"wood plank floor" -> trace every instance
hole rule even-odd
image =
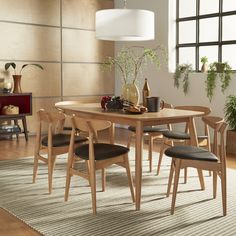
[[[35,137],[30,135],[28,143],[25,141],[24,137],[20,137],[19,140],[14,139],[12,140],[0,140],[0,160],[11,160],[20,158],[33,156],[34,150],[34,145]],[[0,236],[37,236],[41,235],[33,230],[28,226],[9,213],[2,209],[0,209]],[[124,129],[116,129],[116,139],[118,143],[127,144],[128,131]],[[227,167],[236,169],[236,156],[232,155],[227,155]],[[159,151],[159,146],[154,144],[154,151]],[[107,133],[103,133],[102,138],[106,139],[108,135]],[[147,148],[147,145],[145,143],[144,148]]]

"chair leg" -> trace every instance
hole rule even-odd
[[[35,183],[38,169],[38,159],[37,155],[35,155],[34,160],[33,176],[33,183]]]
[[[106,186],[106,175],[105,168],[104,168],[100,171],[102,171],[102,190],[104,193]]]
[[[157,168],[157,175],[159,175],[160,171],[161,164],[164,153],[165,147],[165,143],[166,139],[164,139],[162,143],[160,152],[159,157]]]
[[[197,169],[200,183],[201,189],[201,190],[205,190],[205,187],[203,175],[203,171],[201,169]]]
[[[166,196],[169,197],[172,183],[174,171],[175,169],[175,163],[174,159],[172,159],[170,171],[168,183],[167,194]]]
[[[152,158],[153,144],[153,138],[150,134],[149,136],[149,150],[148,154],[149,166],[149,171],[152,172]]]
[[[71,175],[70,171],[72,167],[74,159],[72,158],[74,157],[68,157],[67,169],[66,180],[65,194],[64,199],[66,201],[68,201],[70,187],[71,179]]]
[[[132,200],[134,203],[135,201],[135,196],[134,189],[133,180],[130,168],[128,157],[128,155],[125,155],[124,158],[124,162],[125,166],[128,179],[128,182],[130,189]]]
[[[213,198],[215,199],[217,195],[217,174],[214,170],[213,172]]]
[[[93,214],[95,215],[97,214],[96,205],[96,177],[95,170],[94,168],[90,168],[90,182],[91,190],[92,202]]]
[[[127,148],[130,148],[132,139],[134,136],[134,134],[132,133],[130,133],[128,139],[127,144]]]
[[[184,184],[188,183],[187,182],[187,177],[188,171],[186,166],[184,169]]]
[[[176,197],[178,188],[179,178],[180,169],[181,165],[181,161],[180,159],[176,159],[175,162],[175,175],[174,182],[173,193],[172,200],[171,211],[171,215],[173,215],[175,210]]]
[[[223,215],[226,216],[227,214],[227,194],[226,187],[227,189],[226,182],[226,173],[225,169],[221,171],[221,181],[222,195],[222,199],[223,211]]]

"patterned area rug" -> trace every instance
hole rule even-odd
[[[222,217],[221,190],[219,185],[217,199],[212,199],[212,178],[208,176],[208,172],[205,172],[206,191],[201,191],[195,169],[189,169],[189,176],[187,184],[183,184],[183,177],[180,181],[179,192],[177,196],[176,211],[174,215],[170,215],[171,198],[165,198],[168,178],[170,160],[167,156],[162,167],[160,176],[156,176],[154,169],[153,173],[148,173],[148,163],[145,152],[143,164],[143,174],[142,203],[140,211],[135,211],[135,206],[132,202],[124,169],[119,167],[113,166],[107,169],[107,187],[106,192],[101,192],[100,173],[98,173],[98,189],[97,198],[98,212],[97,216],[92,216],[90,189],[86,181],[79,177],[73,177],[68,202],[64,202],[64,193],[66,166],[66,155],[58,157],[54,174],[53,183],[53,192],[50,196],[47,191],[47,169],[45,165],[40,165],[38,178],[35,184],[32,184],[32,180],[33,158],[26,158],[17,160],[5,161],[0,161],[0,206],[8,211],[44,235],[53,235],[62,236],[67,235],[92,236],[101,235],[105,236],[118,235],[206,235],[236,235],[236,187],[236,171],[228,169],[228,216]],[[134,153],[132,149],[130,156],[130,162],[134,172]],[[154,163],[157,163],[157,152],[154,156]]]

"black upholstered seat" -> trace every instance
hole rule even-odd
[[[110,158],[114,158],[114,156],[119,156],[125,154],[129,152],[129,148],[127,148],[123,146],[110,144],[102,143],[96,143],[95,142],[94,147],[95,160],[102,160]],[[85,144],[81,146],[77,148],[76,147],[75,154],[78,156],[83,159],[88,160],[89,158],[89,144]]]
[[[173,131],[168,130],[163,132],[163,136],[168,138],[171,139],[177,139],[186,140],[190,139],[190,135],[187,133],[183,132]],[[205,135],[201,135],[196,138],[200,139],[205,139],[209,136]]]
[[[173,157],[181,159],[186,159],[204,161],[210,161],[217,162],[218,160],[218,158],[212,153],[205,149],[192,146],[182,145],[184,146],[176,146],[169,148],[165,150],[165,154],[170,157]]]
[[[70,135],[68,134],[56,134],[52,136],[52,146],[55,147],[68,146],[70,143]],[[85,137],[79,136],[75,136],[75,143],[78,143],[87,141],[87,138]],[[47,146],[48,146],[48,136],[45,136],[42,140],[42,145]]]
[[[166,128],[155,126],[145,126],[143,129],[144,134],[146,132],[152,133],[150,132],[164,132],[169,130]],[[128,129],[133,132],[134,132],[136,131],[136,127],[132,126],[129,126]]]

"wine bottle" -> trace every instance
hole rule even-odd
[[[143,98],[143,106],[145,106],[146,108],[147,104],[147,99],[146,98],[150,96],[150,88],[146,77],[145,80],[145,81],[142,92]]]

